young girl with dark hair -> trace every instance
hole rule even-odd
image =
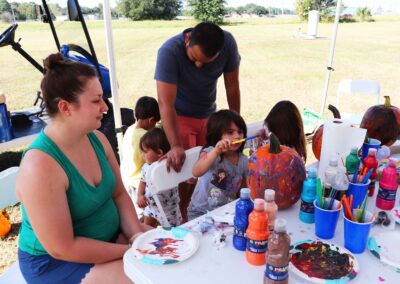
[[[147,187],[147,183],[146,181],[148,169],[151,164],[157,161],[169,151],[170,147],[166,136],[163,130],[159,128],[153,128],[142,136],[139,146],[146,164],[142,166],[141,178],[138,189],[138,206],[144,210],[144,223],[151,226],[156,227],[159,225],[166,227],[180,225],[182,219],[179,207],[179,195],[177,187],[158,193],[157,197],[159,201],[158,205],[154,196]],[[160,211],[159,205],[162,207]]]
[[[267,116],[264,121],[264,125],[267,129],[266,128],[267,132],[271,132],[275,134],[278,138],[281,144],[293,148],[303,159],[305,163],[307,158],[305,137],[302,119],[299,111],[297,107],[290,101],[280,101],[273,107]]]
[[[188,208],[188,215],[189,219],[193,219],[227,203],[237,198],[237,195],[247,175],[247,165],[248,159],[242,152],[244,147],[244,143],[231,143],[246,137],[247,131],[246,125],[242,117],[234,111],[228,110],[220,110],[210,116],[207,125],[206,144],[203,148],[200,154],[199,159],[193,167],[193,176],[200,177],[197,183]]]

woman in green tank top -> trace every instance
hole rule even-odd
[[[26,150],[21,164],[16,187],[17,193],[22,204],[22,223],[19,244],[19,258],[21,271],[28,283],[129,283],[129,279],[124,275],[122,257],[129,247],[128,240],[146,229],[138,220],[132,203],[122,183],[118,164],[111,147],[104,135],[95,130],[100,127],[103,115],[108,109],[102,97],[102,88],[96,76],[94,69],[85,64],[65,61],[61,54],[52,54],[45,61],[45,74],[41,86],[47,111],[52,120],[49,124]]]

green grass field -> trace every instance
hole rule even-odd
[[[293,37],[297,30],[307,32],[307,24],[293,18],[285,19],[256,19],[233,21],[223,27],[236,37],[242,59],[240,70],[240,78],[242,97],[242,114],[247,122],[263,119],[275,103],[284,99],[292,100],[300,109],[307,107],[319,111],[324,84],[333,24],[319,24],[319,40],[306,40]],[[333,65],[336,70],[332,73],[327,103],[335,104],[338,81],[345,78],[378,80],[381,84],[381,95],[391,95],[393,105],[400,105],[400,86],[398,82],[400,35],[398,28],[400,24],[400,16],[375,18],[377,22],[341,24],[339,26]],[[157,50],[165,40],[186,28],[194,25],[195,21],[145,21],[141,22],[121,21],[113,21],[113,32],[116,64],[121,106],[132,107],[138,97],[145,95],[156,96],[155,83],[153,79]],[[10,47],[6,46],[0,49],[0,89],[6,94],[10,110],[31,107],[35,93],[39,88],[41,74],[23,58]],[[50,53],[55,52],[56,48],[48,25],[41,23],[20,23],[16,33],[16,39],[21,38],[21,46],[39,62]],[[78,23],[55,22],[61,43],[74,43],[86,47],[83,33]],[[102,21],[88,22],[88,27],[98,56],[101,62],[107,65],[104,25]],[[354,105],[341,104],[342,111],[363,112],[368,105],[374,104],[372,97]],[[222,78],[218,86],[218,108],[227,107]],[[0,30],[4,30],[8,25],[0,24]]]

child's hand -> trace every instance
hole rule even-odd
[[[219,155],[220,154],[223,153],[229,150],[231,146],[231,141],[227,139],[222,139],[216,144],[215,149]]]
[[[143,195],[139,195],[138,198],[137,203],[140,209],[141,207],[142,209],[146,207],[148,204],[148,199]]]

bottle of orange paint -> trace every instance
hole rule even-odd
[[[268,218],[264,211],[264,207],[265,201],[262,199],[255,199],[254,204],[254,210],[250,213],[249,218],[249,224],[246,233],[247,240],[246,253],[246,258],[249,263],[255,265],[264,265],[266,261],[266,256],[268,241],[269,234],[268,225]]]

